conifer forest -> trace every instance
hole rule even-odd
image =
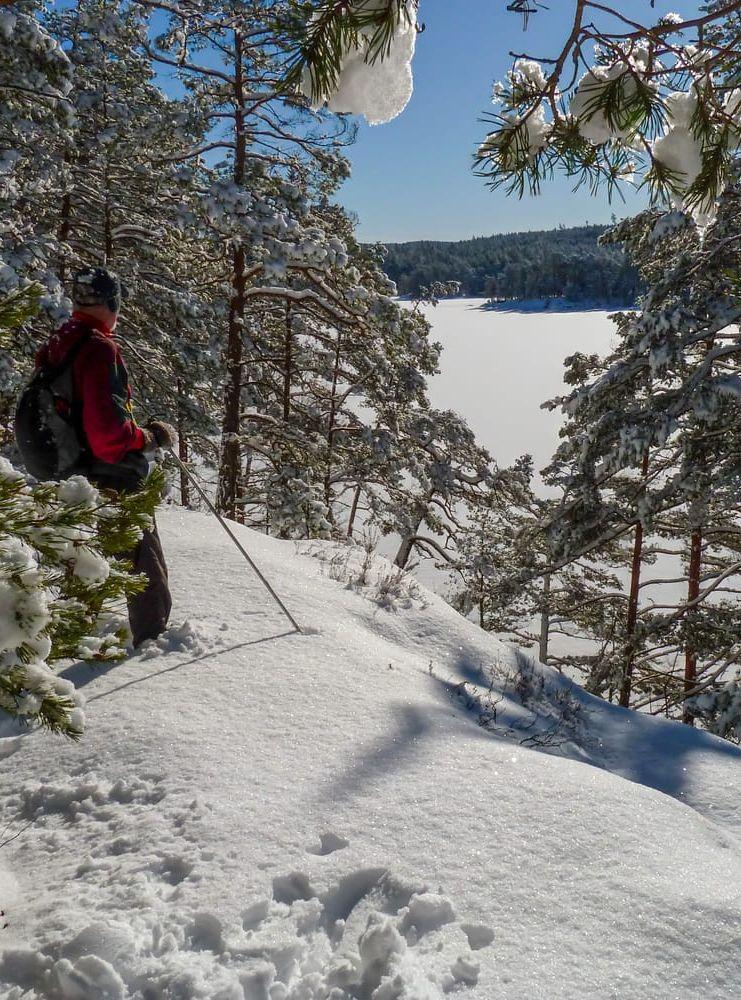
[[[617,308],[634,305],[640,289],[637,271],[617,245],[601,245],[599,239],[607,229],[602,226],[587,226],[536,232],[513,233],[454,242],[420,241],[387,245],[383,268],[395,283],[400,295],[415,296],[435,282],[458,282],[460,294],[472,297],[484,297],[495,302],[516,302],[520,300],[564,300],[570,305],[581,304],[586,308],[596,304]]]
[[[549,63],[519,55],[498,87],[474,166],[485,182],[516,197],[538,192],[559,171],[597,193],[635,182],[646,192],[646,208],[611,225],[389,247],[361,242],[339,190],[350,169],[356,115],[378,124],[399,115],[410,95],[413,46],[424,42],[417,2],[343,4],[292,0],[80,0],[68,3],[15,0],[0,4],[0,271],[3,578],[11,608],[0,687],[4,709],[75,734],[74,694],[56,679],[51,664],[80,645],[93,660],[122,654],[115,630],[105,639],[108,608],[128,587],[119,568],[95,599],[59,586],[59,573],[74,567],[79,547],[33,542],[42,524],[50,539],[75,518],[85,523],[99,561],[121,548],[108,534],[134,530],[151,499],[101,521],[80,492],[27,483],[12,441],[14,405],[41,342],[70,313],[69,276],[83,265],[106,264],[131,290],[117,333],[134,385],[137,413],[175,425],[179,460],[196,474],[223,517],[280,539],[389,540],[400,572],[428,562],[447,575],[450,602],[486,630],[508,634],[604,699],[700,725],[732,740],[741,736],[741,460],[737,435],[741,410],[739,117],[741,110],[738,4],[710,0],[693,19],[668,14],[649,29],[614,20],[598,31],[588,22],[592,3],[575,0],[573,29]],[[444,361],[429,324],[435,301],[460,292],[497,301],[549,297],[614,304],[614,351],[565,358],[565,393],[545,404],[564,413],[562,438],[537,490],[529,455],[503,467],[459,414],[432,406],[427,383]],[[197,509],[203,505],[184,470],[168,467],[170,500]],[[587,641],[565,656],[548,650],[553,629]],[[540,5],[512,4],[512,17],[537,18]]]

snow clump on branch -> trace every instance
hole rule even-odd
[[[412,62],[416,45],[416,6],[411,0],[407,0],[396,30],[385,53],[374,61],[368,61],[369,48],[373,32],[372,28],[360,32],[360,47],[346,51],[343,58],[337,89],[332,93],[322,94],[313,104],[314,111],[326,105],[331,112],[364,115],[370,125],[385,124],[400,115],[408,104],[413,92]],[[303,81],[303,92],[310,97],[312,90],[310,73],[306,71]]]
[[[682,190],[689,188],[699,175],[702,168],[702,157],[701,146],[689,129],[683,126],[676,126],[669,129],[664,135],[653,142],[651,147],[653,158],[670,171],[673,175],[675,187]]]
[[[626,104],[636,92],[636,82],[625,63],[618,62],[610,67],[596,67],[589,70],[580,80],[569,104],[569,113],[576,121],[580,133],[584,138],[597,145],[616,139],[627,140],[632,130],[629,126],[625,126],[614,117],[610,118],[599,106],[601,96],[607,86],[614,84],[619,88],[620,104]]]
[[[656,139],[651,145],[652,157],[673,174],[673,182],[676,189],[683,191],[690,187],[702,170],[702,145],[692,130],[692,122],[698,107],[698,97],[696,89],[692,87],[687,92],[675,92],[666,98],[666,108],[669,126],[664,135]]]
[[[523,58],[520,58],[515,61],[513,68],[510,72],[510,80],[514,83],[519,83],[532,86],[541,91],[545,89],[547,82],[546,77],[541,65],[537,61]]]

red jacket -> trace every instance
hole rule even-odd
[[[36,364],[60,365],[69,351],[81,337],[89,337],[88,342],[82,347],[73,364],[73,377],[76,399],[81,405],[83,429],[90,449],[94,457],[108,463],[118,463],[130,452],[143,450],[146,446],[145,435],[135,422],[132,414],[131,393],[127,370],[112,332],[102,321],[83,313],[75,312],[70,320],[54,333],[36,355]]]

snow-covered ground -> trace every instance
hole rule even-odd
[[[0,891],[9,926],[1,932],[0,993],[4,1000],[344,1000],[437,1000],[447,995],[494,1000],[714,1000],[741,992],[738,952],[741,911],[741,750],[697,731],[628,713],[588,697],[545,668],[530,667],[417,584],[393,579],[381,561],[355,586],[360,569],[333,545],[281,542],[239,529],[306,629],[293,635],[225,537],[207,516],[170,509],[160,519],[176,596],[175,619],[192,624],[108,672],[77,665],[70,670],[87,695],[88,731],[78,746],[38,733],[1,739],[3,837]]]
[[[486,310],[484,299],[448,299],[425,311],[432,325],[432,338],[442,343],[441,373],[430,381],[430,395],[434,406],[454,410],[464,416],[480,441],[503,467],[524,453],[533,454],[536,472],[548,463],[558,443],[558,432],[563,419],[560,413],[540,409],[543,402],[563,393],[563,360],[575,352],[607,354],[613,339],[613,326],[606,311],[568,312],[559,313]]]

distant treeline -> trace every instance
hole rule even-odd
[[[594,225],[589,226],[478,237],[460,242],[425,241],[389,244],[384,269],[397,286],[400,295],[416,295],[420,289],[437,281],[460,281],[462,295],[488,297],[496,299],[538,299],[546,297],[564,298],[576,302],[597,301],[628,306],[634,302],[639,289],[638,273],[629,266],[620,248],[599,246],[598,239],[607,227]]]

